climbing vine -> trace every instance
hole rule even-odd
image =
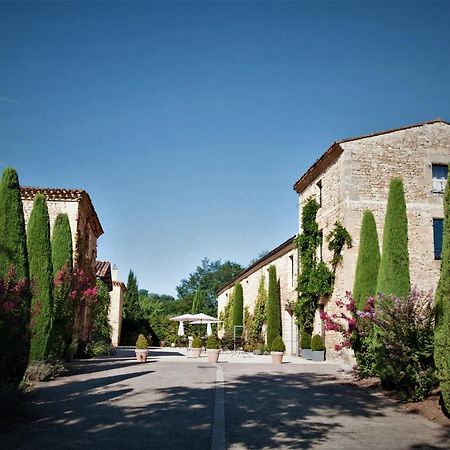
[[[299,327],[304,331],[312,334],[315,313],[320,298],[330,296],[333,292],[336,267],[342,259],[342,251],[345,244],[349,249],[352,244],[351,236],[338,220],[333,229],[327,237],[328,249],[334,253],[331,262],[333,271],[329,269],[325,262],[318,260],[317,251],[322,242],[323,237],[316,220],[317,212],[320,206],[314,198],[310,197],[304,205],[302,213],[302,233],[297,237],[295,242],[299,252],[299,260],[301,271],[299,275],[297,289],[300,294],[294,310]]]
[[[223,310],[219,315],[219,320],[222,321],[222,325],[225,332],[232,332],[233,326],[232,321],[233,323],[233,312],[232,310],[234,297],[232,293],[234,292],[230,293],[229,299]]]
[[[336,221],[333,229],[327,236],[328,245],[328,249],[333,252],[333,256],[331,262],[332,267],[334,273],[338,265],[342,260],[342,251],[345,245],[348,249],[352,247],[352,239],[346,228],[342,225],[340,221]]]

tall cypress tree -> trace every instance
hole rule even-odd
[[[192,314],[195,314],[202,313],[205,306],[205,295],[204,291],[199,288],[198,288],[194,294],[192,306],[192,311],[191,309]]]
[[[0,185],[0,277],[4,278],[13,264],[17,279],[29,279],[29,270],[24,217],[17,172],[12,168],[6,168],[3,173],[2,179]]]
[[[377,291],[387,295],[394,295],[402,298],[406,298],[410,291],[409,257],[408,248],[408,232],[407,215],[403,184],[402,180],[398,178],[393,178],[390,183],[388,200],[384,227],[382,252],[379,269],[377,284]]]
[[[360,233],[360,238],[353,293],[353,297],[359,310],[362,310],[366,304],[367,298],[376,294],[378,270],[379,270],[380,254],[378,236],[375,221],[373,214],[370,210],[366,210],[363,215],[362,223]]]
[[[30,313],[30,300],[28,279],[29,275],[29,269],[26,242],[25,224],[18,177],[16,171],[11,168],[5,168],[0,184],[0,278],[3,282],[1,287],[0,310],[0,381],[13,384],[17,386],[22,379],[28,363],[30,338],[28,328]],[[15,305],[15,309],[5,308],[7,302]]]
[[[73,249],[71,229],[68,216],[69,215],[61,213],[57,215],[54,225],[51,242],[52,254],[52,260],[54,276],[61,270],[66,268],[70,271],[72,271],[73,263]]]
[[[56,217],[51,240],[53,271],[54,271],[54,314],[52,344],[51,353],[58,358],[64,357],[67,353],[72,339],[73,327],[75,319],[75,302],[69,297],[72,285],[73,253],[71,229],[68,216],[61,213]]]
[[[235,326],[243,326],[243,304],[244,302],[242,285],[240,283],[236,283],[234,289],[233,315],[233,331]],[[242,335],[242,329],[240,328],[236,330],[236,335]]]
[[[281,336],[282,331],[281,324],[281,309],[278,283],[275,265],[271,265],[268,270],[269,272],[268,298],[267,305],[267,345],[270,347],[274,338]]]
[[[441,273],[436,293],[435,302],[436,313],[435,328],[435,338],[434,357],[441,388],[441,394],[445,408],[450,414],[450,183],[447,182],[444,195],[444,213],[443,236],[443,242],[441,266]]]
[[[30,276],[33,292],[31,315],[32,331],[30,351],[30,361],[45,360],[49,354],[51,343],[51,338],[53,315],[53,271],[51,254],[50,231],[49,218],[47,204],[44,195],[38,194],[35,198],[27,229],[27,245],[29,254]]]
[[[125,294],[124,300],[123,315],[125,319],[130,319],[134,320],[139,319],[141,315],[140,312],[139,295],[138,288],[137,279],[132,270],[131,269],[128,276],[127,287],[127,291]]]

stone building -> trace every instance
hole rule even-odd
[[[118,275],[118,270],[116,266],[113,266],[112,273],[112,282],[113,288],[110,294],[110,302],[109,321],[112,328],[112,346],[118,346],[120,341],[121,332],[122,324],[122,316],[123,308],[124,296],[127,290],[126,286],[123,282],[119,280]]]
[[[30,216],[36,194],[40,193],[45,195],[49,213],[51,233],[56,218],[59,213],[67,213],[71,227],[74,257],[74,269],[82,268],[94,277],[97,253],[97,240],[104,232],[96,212],[89,195],[86,191],[74,189],[57,189],[21,186],[21,194],[26,224]],[[91,324],[89,307],[83,307],[80,312],[81,326],[81,330],[79,336],[80,341],[86,342],[90,339]]]
[[[282,335],[286,348],[287,354],[297,354],[298,346],[297,328],[291,307],[297,298],[297,293],[296,289],[297,281],[298,263],[297,250],[294,245],[294,237],[292,237],[240,273],[232,280],[218,291],[218,313],[223,312],[236,283],[240,282],[243,288],[244,308],[248,307],[250,312],[253,313],[261,278],[264,277],[267,290],[268,286],[268,269],[271,264],[275,265],[280,288],[281,315],[282,321]],[[221,330],[218,336],[223,337],[224,330]]]
[[[352,291],[359,245],[359,236],[363,212],[369,208],[374,214],[381,247],[390,178],[401,177],[404,183],[408,220],[409,248],[411,283],[421,290],[435,290],[439,278],[442,241],[443,191],[447,177],[447,166],[450,161],[450,124],[442,120],[437,120],[334,142],[294,185],[294,189],[299,195],[298,199],[300,220],[303,205],[309,197],[314,196],[320,205],[317,215],[317,220],[323,236],[327,236],[338,219],[343,224],[353,238],[353,248],[344,250],[342,264],[337,268],[334,292],[331,299],[323,306],[326,310],[332,309],[334,300],[342,298],[346,290]],[[332,352],[339,337],[335,333],[327,332],[324,337],[329,357],[338,356]],[[324,241],[320,254],[325,262],[330,262],[331,254]],[[315,332],[324,334],[318,315],[316,315]]]

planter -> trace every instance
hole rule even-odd
[[[219,356],[220,352],[220,349],[207,349],[208,361],[210,363],[217,363],[218,361]]]
[[[272,352],[274,351],[270,352],[272,359],[272,363],[277,364],[281,364],[283,359],[284,352]]]
[[[311,351],[311,359],[314,361],[324,361],[325,359],[325,351]]]
[[[189,357],[193,357],[197,358],[200,357],[200,354],[202,350],[202,348],[191,348],[188,355]]]
[[[146,362],[147,360],[148,355],[149,351],[148,349],[135,349],[136,358],[138,362]]]
[[[301,357],[305,359],[310,360],[312,359],[312,350],[310,349],[301,349]]]

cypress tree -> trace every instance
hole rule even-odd
[[[234,297],[232,313],[233,315],[233,331],[235,326],[243,326],[243,305],[244,301],[243,296],[243,289],[241,283],[236,283],[234,289],[234,293],[233,297]],[[243,329],[239,328],[241,329],[236,330],[236,335],[241,335]]]
[[[202,312],[204,308],[205,304],[204,298],[205,298],[204,292],[199,288],[198,288],[194,294],[192,306],[192,311],[191,309],[192,314],[197,314]]]
[[[403,184],[402,180],[398,178],[393,178],[390,183],[388,200],[384,227],[382,252],[379,269],[377,284],[377,291],[387,295],[394,295],[402,298],[406,298],[410,291],[409,257],[408,250],[408,231],[406,207]]]
[[[61,358],[67,354],[72,339],[73,327],[75,319],[75,302],[69,297],[72,285],[73,253],[71,229],[67,214],[58,214],[54,224],[51,243],[52,253],[52,259],[54,275],[54,314],[52,344],[51,352],[56,358]]]
[[[29,271],[26,241],[25,224],[18,177],[16,171],[11,168],[5,168],[0,184],[0,296],[0,381],[17,386],[22,379],[28,363],[30,338],[28,328],[30,314]],[[4,307],[7,303],[16,305],[14,309]]]
[[[38,194],[35,198],[27,229],[27,245],[29,254],[30,274],[33,292],[31,317],[32,331],[30,353],[30,361],[45,360],[49,354],[51,343],[51,332],[53,317],[53,271],[51,254],[50,233],[49,216],[46,201],[44,195]]]
[[[268,296],[267,307],[267,344],[270,348],[273,340],[277,337],[281,336],[282,329],[281,328],[281,310],[279,292],[279,288],[277,279],[276,268],[273,264],[268,268],[269,274]]]
[[[3,173],[2,179],[0,185],[0,278],[5,278],[12,264],[14,266],[17,279],[29,279],[29,270],[24,217],[17,172],[12,168],[6,168]]]
[[[441,388],[441,394],[444,406],[447,412],[450,413],[450,183],[447,182],[444,195],[444,212],[443,235],[443,242],[441,266],[441,273],[436,293],[435,302],[435,338],[434,357]]]
[[[73,263],[73,252],[71,228],[70,225],[68,215],[60,213],[56,218],[54,225],[51,242],[52,260],[54,275],[55,277],[59,271],[66,268],[70,271],[72,271]]]
[[[132,270],[131,269],[128,276],[127,287],[127,291],[125,294],[124,300],[123,315],[125,319],[129,319],[136,320],[141,318],[140,309],[138,288],[137,279]]]
[[[366,210],[363,215],[362,223],[360,233],[360,238],[353,294],[358,309],[362,310],[366,304],[367,298],[376,294],[378,270],[379,270],[380,254],[378,236],[375,221],[373,214],[370,210]]]

